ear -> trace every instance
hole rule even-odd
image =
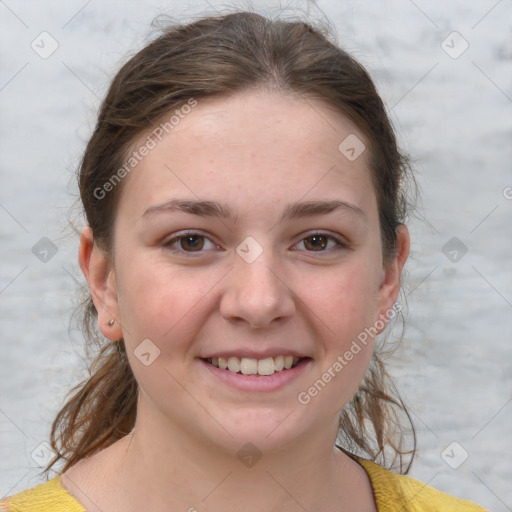
[[[408,229],[404,224],[400,224],[397,228],[397,235],[395,257],[384,267],[382,275],[382,280],[378,292],[378,319],[384,320],[384,327],[379,329],[379,333],[384,330],[390,317],[390,314],[399,294],[402,270],[409,254],[410,246],[410,239]]]
[[[98,327],[102,334],[109,339],[113,340],[117,340],[123,337],[122,329],[118,320],[119,312],[115,274],[113,267],[109,259],[105,256],[94,242],[93,232],[90,227],[86,227],[82,230],[79,252],[79,263],[82,271],[88,283],[92,298],[98,314]],[[114,324],[109,326],[109,322]]]

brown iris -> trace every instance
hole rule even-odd
[[[183,250],[190,251],[197,251],[202,249],[204,245],[204,237],[197,235],[188,235],[180,238],[180,244]]]
[[[321,235],[315,235],[304,239],[304,246],[309,250],[317,251],[323,249],[327,246],[328,240],[327,236]]]

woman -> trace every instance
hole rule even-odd
[[[117,74],[102,105],[96,128],[87,146],[79,171],[79,186],[88,226],[82,231],[79,261],[90,291],[84,315],[84,330],[92,342],[96,327],[112,343],[104,343],[88,380],[78,386],[53,423],[51,444],[57,454],[47,471],[61,458],[66,462],[59,475],[46,483],[8,498],[2,504],[4,510],[74,511],[205,510],[355,511],[420,510],[480,511],[481,507],[445,494],[388,468],[406,473],[414,454],[414,433],[408,449],[404,421],[410,422],[407,411],[387,376],[374,341],[399,310],[400,276],[409,252],[409,234],[404,222],[408,203],[403,192],[409,169],[407,158],[401,154],[381,100],[368,74],[358,63],[311,26],[300,22],[271,21],[253,13],[239,12],[169,29],[128,61]]]

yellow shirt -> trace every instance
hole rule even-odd
[[[453,497],[410,477],[393,473],[370,461],[356,458],[367,473],[371,482],[377,506],[379,512],[487,512],[484,508],[465,500]],[[59,475],[49,481],[4,499],[1,503],[0,511],[17,512],[86,512],[85,508],[62,486]]]

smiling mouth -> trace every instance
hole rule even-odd
[[[243,358],[235,357],[223,357],[207,358],[202,360],[213,366],[229,372],[246,375],[269,376],[277,372],[286,371],[296,366],[302,361],[310,358],[302,358],[291,356],[282,356],[270,357],[262,359]]]

